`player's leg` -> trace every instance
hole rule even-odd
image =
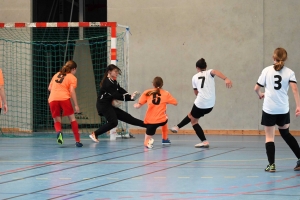
[[[60,102],[58,101],[53,101],[49,103],[49,105],[51,113],[54,123],[54,128],[57,135],[57,143],[59,144],[63,144],[63,137],[61,125],[61,110]]]
[[[180,123],[175,126],[174,126],[169,130],[173,132],[173,133],[177,133],[178,132],[180,128],[184,127],[186,125],[191,122],[191,120],[188,115],[180,122]]]
[[[171,143],[168,137],[168,124],[167,123],[161,127],[162,133],[162,144],[171,144]]]
[[[266,152],[268,159],[269,164],[265,170],[265,171],[274,172],[276,171],[275,162],[275,145],[274,141],[275,137],[275,126],[265,126],[264,128],[266,137],[265,144]]]
[[[102,106],[99,110],[98,108],[98,113],[101,113],[101,116],[103,116],[106,118],[107,122],[107,123],[103,125],[91,134],[90,137],[93,141],[98,142],[99,142],[97,138],[98,138],[99,135],[101,135],[114,128],[118,125],[118,121],[117,114],[116,115],[114,108],[111,106],[110,106],[103,108]]]
[[[286,125],[280,126],[278,127],[280,134],[285,141],[293,152],[298,159],[296,166],[294,169],[295,171],[299,171],[300,169],[300,149],[299,145],[297,141],[294,137],[294,136],[290,134],[289,129],[289,124],[284,124]]]
[[[144,127],[145,128],[146,126],[142,120],[135,118],[133,116],[126,112],[118,108],[114,108],[114,110],[117,116],[118,120],[122,121],[129,124],[136,126]]]
[[[75,140],[76,144],[75,142],[76,147],[81,147],[83,146],[81,142],[80,144],[80,136],[79,131],[78,124],[75,117],[74,112],[74,110],[70,99],[63,101],[61,101],[61,105],[63,112],[63,116],[68,116],[69,121],[71,125],[72,130]]]

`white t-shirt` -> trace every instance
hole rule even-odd
[[[289,82],[293,82],[297,83],[296,79],[295,74],[292,70],[284,66],[280,71],[275,71],[275,70],[273,66],[274,65],[264,68],[257,82],[258,86],[265,87],[265,95],[263,105],[263,111],[269,114],[284,114],[289,112],[289,103],[288,96]]]
[[[211,74],[212,69],[210,69],[205,71],[199,72],[193,76],[192,80],[192,84],[193,88],[198,90],[198,94],[194,102],[195,105],[199,108],[212,108],[215,104],[215,85],[214,76],[212,75]]]

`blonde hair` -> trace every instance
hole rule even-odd
[[[160,77],[155,77],[153,80],[153,86],[157,89],[148,92],[146,95],[146,96],[150,96],[154,94],[160,94],[160,89],[162,88],[163,84],[163,79]]]
[[[61,74],[65,76],[66,74],[71,72],[72,69],[76,69],[77,67],[77,65],[74,61],[70,60],[69,61],[68,60],[62,68],[61,67],[60,74]]]
[[[287,51],[283,48],[276,48],[273,54],[273,58],[275,59],[276,63],[274,64],[274,68],[276,71],[280,71],[283,68],[284,64],[284,63],[287,59]]]

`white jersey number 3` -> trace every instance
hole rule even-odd
[[[277,86],[274,86],[275,91],[276,90],[278,90],[282,87],[281,80],[282,82],[282,77],[279,75],[274,75],[274,79],[275,78],[279,79],[275,81],[275,84],[277,84]]]

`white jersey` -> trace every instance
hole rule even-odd
[[[200,72],[199,72],[193,76],[192,81],[192,85],[195,91],[196,89],[198,90],[198,94],[194,102],[195,105],[199,108],[212,108],[215,104],[215,85],[214,76],[212,75],[211,74],[212,69],[209,70]]]
[[[292,70],[284,66],[280,71],[275,71],[274,67],[273,66],[266,67],[262,72],[257,82],[258,85],[265,88],[264,100],[263,105],[263,111],[269,114],[284,114],[289,112],[289,103],[288,96],[289,82],[293,82],[297,83],[296,79],[295,74]]]

